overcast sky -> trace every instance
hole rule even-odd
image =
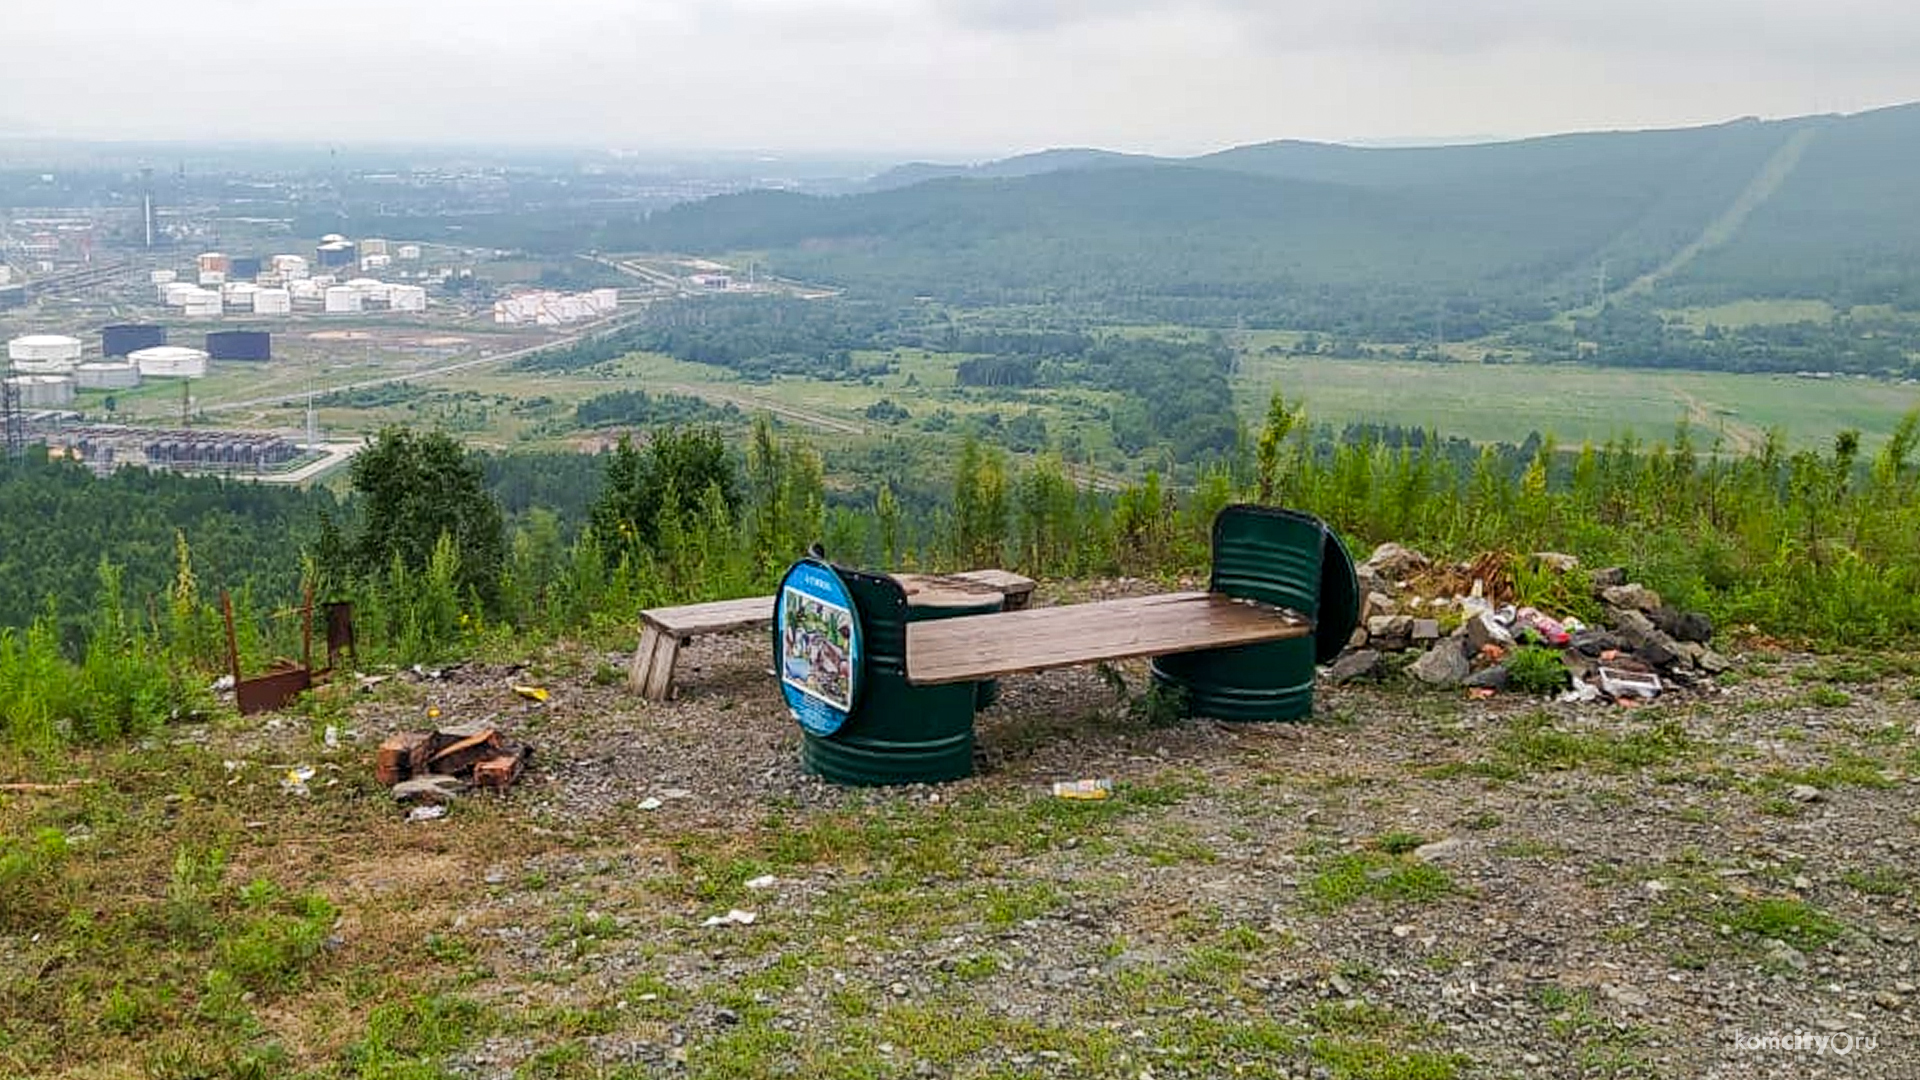
[[[1581,129],[1686,125],[1740,117],[1856,110],[1920,98],[1920,3],[1908,0],[702,0],[0,0],[0,131],[54,136],[195,139],[267,137],[298,141],[434,140],[562,143],[658,150],[933,152],[971,158],[1064,144],[1180,154],[1281,137],[1338,140],[1528,134]]]

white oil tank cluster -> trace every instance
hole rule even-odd
[[[24,374],[69,374],[80,362],[83,345],[79,339],[63,335],[38,334],[19,337],[9,341],[7,348],[8,359],[14,371]]]
[[[106,360],[82,363],[75,369],[75,381],[80,390],[117,390],[137,387],[140,383],[140,374],[137,365],[129,360]]]
[[[286,288],[260,288],[252,295],[253,309],[258,315],[286,315],[291,313],[293,294]]]
[[[128,359],[137,369],[141,378],[204,378],[209,360],[205,351],[181,346],[160,346],[131,353]]]
[[[174,282],[179,278],[176,271],[169,269],[158,269],[150,272],[150,279],[152,284],[159,286]]]
[[[73,376],[50,374],[23,374],[8,377],[8,381],[18,390],[22,408],[37,409],[61,408],[72,404],[75,394],[75,384]]]
[[[566,294],[550,291],[538,291],[521,293],[496,302],[494,306],[494,322],[501,325],[531,325],[552,326],[610,315],[618,309],[618,289],[599,289],[588,293]]]

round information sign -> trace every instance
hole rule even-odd
[[[804,559],[788,569],[777,592],[773,633],[774,657],[782,694],[794,718],[809,734],[830,736],[844,724],[857,702],[862,666],[861,628],[857,610],[846,585],[831,565],[815,559]]]

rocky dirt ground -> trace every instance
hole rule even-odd
[[[279,867],[330,898],[342,913],[316,977],[324,983],[404,957],[405,1036],[389,1037],[431,1071],[379,1073],[365,1066],[370,990],[289,999],[258,1017],[320,1075],[508,1077],[636,1076],[1589,1077],[1913,1077],[1920,1074],[1920,664],[1901,657],[1820,658],[1723,644],[1735,668],[1702,690],[1635,709],[1417,689],[1404,680],[1322,689],[1312,722],[1274,725],[1162,724],[1091,668],[1012,678],[978,724],[984,773],[948,786],[874,790],[837,789],[800,773],[797,728],[783,716],[757,635],[698,640],[683,657],[678,701],[641,703],[614,680],[625,656],[557,650],[524,669],[474,664],[433,679],[398,676],[326,716],[228,725],[190,735],[228,765],[201,799],[242,798],[256,819],[297,802],[291,838],[235,854],[235,877]],[[392,731],[422,727],[429,706],[449,720],[489,719],[537,748],[531,771],[507,797],[464,796],[442,820],[408,824],[369,776],[372,746]],[[1049,793],[1054,780],[1112,779],[1111,800],[1071,803]],[[308,797],[277,791],[281,765],[316,762]],[[519,699],[507,687],[533,680],[552,691],[545,705]],[[315,733],[323,722],[344,735],[332,750]],[[1143,668],[1120,669],[1137,691]]]

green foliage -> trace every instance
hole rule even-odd
[[[642,450],[624,436],[607,461],[605,485],[590,514],[591,525],[609,557],[632,554],[639,548],[653,549],[659,544],[663,527],[678,528],[683,515],[697,510],[711,488],[716,490],[730,517],[742,506],[738,472],[717,428],[668,428],[655,432]]]
[[[595,396],[579,403],[575,408],[575,420],[580,426],[592,428],[617,425],[678,427],[695,424],[738,423],[746,418],[732,402],[717,407],[697,397],[674,394],[651,395],[643,390],[623,390]]]
[[[1516,649],[1505,661],[1511,686],[1521,692],[1536,695],[1549,694],[1566,688],[1569,682],[1569,675],[1558,650],[1544,646],[1528,645]]]
[[[457,442],[443,432],[419,434],[404,428],[388,427],[354,458],[349,475],[353,488],[363,499],[362,527],[350,546],[353,570],[361,580],[394,579],[395,568],[409,575],[427,572],[443,535],[449,537],[457,554],[456,581],[459,596],[476,595],[490,611],[497,604],[506,551],[500,506],[486,489],[482,469]]]
[[[1008,500],[1006,467],[1001,455],[969,435],[965,440],[955,470],[953,505],[954,532],[951,553],[957,563],[971,567],[999,566],[1008,520]]]

